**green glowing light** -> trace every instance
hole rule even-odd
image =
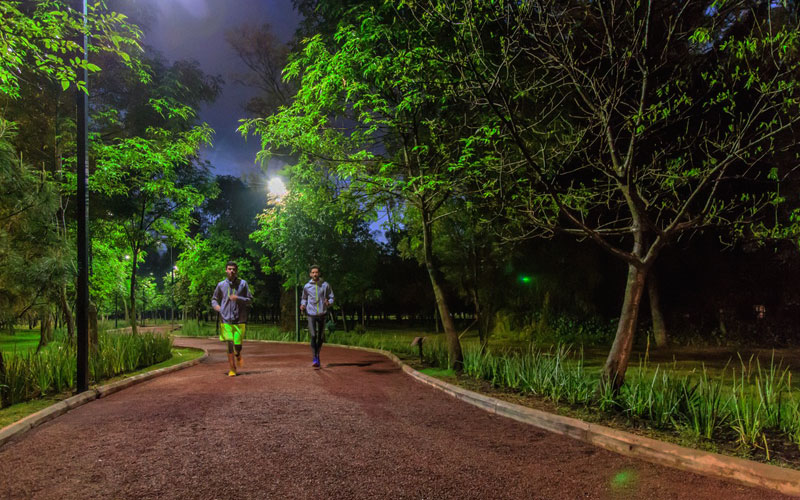
[[[611,481],[611,486],[614,488],[619,489],[632,487],[636,480],[636,473],[631,470],[623,470],[614,475]]]
[[[520,276],[519,279],[522,283],[529,284],[532,280],[533,279],[529,276]]]

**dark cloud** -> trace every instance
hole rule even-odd
[[[256,151],[260,150],[258,140],[252,137],[247,141],[236,131],[239,119],[244,117],[243,105],[252,94],[251,90],[233,83],[233,75],[245,71],[240,61],[225,40],[225,32],[246,24],[255,25],[270,24],[278,37],[288,43],[302,18],[292,9],[292,0],[143,0],[152,6],[154,19],[146,35],[145,43],[161,51],[168,60],[184,59],[197,60],[206,73],[222,75],[226,82],[222,94],[215,103],[201,110],[200,117],[214,128],[216,132],[213,148],[206,149],[203,154],[204,158],[211,162],[217,173],[239,176],[261,172],[260,167],[255,162]],[[270,163],[270,171],[280,167],[279,163]]]

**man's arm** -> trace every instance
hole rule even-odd
[[[243,285],[242,290],[243,294],[238,294],[231,297],[233,299],[244,304],[249,306],[252,300],[252,295],[249,290],[249,286],[246,281],[243,280]]]
[[[334,295],[331,287],[328,283],[327,286],[327,296],[326,300],[328,305],[332,305],[334,301]]]
[[[219,312],[221,308],[220,306],[220,302],[222,298],[222,294],[220,284],[218,284],[215,289],[214,294],[213,292],[211,303],[212,307],[215,311]],[[219,301],[218,299],[219,296]]]
[[[306,289],[304,285],[302,291],[301,295],[300,310],[304,311],[306,307],[308,298],[308,294]]]

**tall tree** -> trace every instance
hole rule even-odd
[[[105,205],[111,209],[114,217],[121,222],[127,245],[131,252],[130,287],[129,294],[131,326],[136,333],[136,294],[137,266],[141,252],[165,235],[173,242],[181,241],[186,235],[194,211],[204,200],[203,186],[187,182],[183,174],[188,171],[193,177],[193,164],[200,146],[210,142],[212,131],[205,123],[184,132],[173,132],[162,129],[151,129],[147,137],[136,137],[120,139],[111,144],[95,143],[95,152],[97,167],[90,180],[90,185],[100,194],[106,197]],[[188,117],[193,113],[187,108],[173,108],[173,112],[182,113]]]
[[[512,259],[512,244],[504,245],[482,213],[482,208],[466,193],[451,200],[444,208],[451,215],[442,219],[436,229],[438,245],[435,251],[441,262],[444,276],[458,295],[472,305],[482,350],[486,350],[496,315],[504,301],[503,294],[508,292],[503,269]],[[422,260],[422,242],[418,239],[419,231],[410,231],[400,248],[403,254],[411,255],[418,260]],[[419,225],[419,218],[414,212],[408,211],[403,221],[406,228],[413,228]]]
[[[0,119],[0,327],[12,327],[23,314],[29,311],[37,311],[42,319],[49,316],[49,304],[57,292],[52,283],[63,283],[69,274],[71,255],[59,237],[54,216],[57,203],[57,189],[45,172],[31,168],[16,153],[10,142],[15,132],[12,123]]]
[[[462,369],[463,357],[440,267],[434,252],[434,225],[438,218],[447,215],[441,210],[458,184],[463,157],[460,139],[464,134],[466,109],[442,98],[452,81],[447,66],[416,49],[419,33],[395,22],[400,13],[390,6],[383,6],[365,14],[349,13],[337,31],[332,42],[328,43],[320,36],[311,37],[285,70],[288,79],[300,78],[300,88],[291,106],[270,117],[246,121],[241,130],[245,133],[254,132],[262,137],[263,158],[288,146],[299,158],[299,166],[308,175],[319,171],[325,177],[339,181],[349,196],[369,208],[392,203],[402,206],[413,206],[419,213],[424,260],[448,342],[451,365],[458,370]]]
[[[215,182],[219,193],[215,197],[206,199],[197,212],[197,224],[192,229],[194,234],[191,252],[199,262],[188,262],[182,257],[182,261],[191,266],[183,271],[196,270],[184,274],[194,292],[188,296],[193,310],[208,309],[210,297],[214,286],[224,274],[224,263],[233,259],[239,266],[241,275],[246,276],[251,288],[257,291],[250,307],[250,316],[253,320],[275,310],[280,292],[276,277],[262,271],[260,264],[264,257],[264,249],[249,237],[257,228],[256,217],[265,207],[267,200],[263,185],[258,183],[248,184],[240,179],[229,176],[217,176]],[[193,282],[197,280],[209,280],[204,285]],[[205,252],[205,257],[199,258],[197,251]]]
[[[267,116],[278,110],[279,106],[288,105],[295,91],[292,84],[283,80],[282,71],[286,64],[290,49],[288,45],[279,41],[272,31],[270,25],[265,24],[259,27],[244,25],[227,32],[225,36],[227,41],[247,68],[248,72],[235,75],[236,82],[259,91],[259,95],[250,99],[245,106],[246,111],[252,116]]]
[[[667,244],[710,226],[721,226],[734,233],[752,234],[782,200],[777,186],[796,165],[797,144],[793,137],[800,119],[799,35],[796,9],[766,1],[688,2],[618,0],[594,3],[545,0],[488,2],[439,0],[409,4],[429,34],[428,47],[447,28],[454,43],[450,51],[430,50],[429,55],[457,67],[462,78],[458,93],[474,106],[490,110],[494,118],[484,123],[477,140],[491,141],[517,153],[515,161],[496,164],[498,182],[491,187],[511,220],[509,230],[546,235],[565,232],[589,239],[628,265],[627,284],[616,335],[604,368],[604,379],[617,387],[622,384],[632,348],[640,304],[648,273]]]
[[[77,69],[85,69],[96,76],[101,67],[95,61],[87,62],[80,56],[82,49],[77,40],[83,35],[87,35],[95,42],[89,48],[93,59],[103,54],[110,56],[106,60],[121,60],[144,80],[148,79],[137,58],[130,56],[139,52],[138,38],[141,34],[138,28],[128,23],[123,15],[107,11],[103,2],[90,6],[84,25],[83,16],[69,7],[69,2],[56,0],[52,1],[4,2],[0,5],[0,30],[3,34],[0,55],[0,98],[3,102],[3,115],[19,122],[25,132],[14,141],[20,154],[42,171],[48,182],[61,181],[62,158],[66,155],[74,156],[74,141],[70,144],[75,129],[71,118],[74,99],[65,99],[63,91],[80,86],[77,76]],[[62,195],[55,209],[56,233],[61,236],[62,255],[69,260],[70,237],[67,219],[67,199]],[[61,275],[61,281],[50,280],[50,286],[59,288],[57,298],[72,338],[73,325],[67,292],[70,275]]]
[[[340,198],[344,194],[335,188],[335,183],[298,174],[291,177],[288,194],[268,207],[258,218],[259,227],[250,237],[268,250],[261,266],[282,275],[286,287],[302,285],[307,279],[309,265],[321,264],[325,279],[333,285],[337,298],[336,302],[339,309],[357,306],[364,310],[367,303],[376,297],[375,274],[379,250],[358,207]],[[292,296],[284,296],[284,300],[293,300]],[[284,327],[291,323],[283,318]],[[283,307],[281,311],[288,311],[290,307]]]

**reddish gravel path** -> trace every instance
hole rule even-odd
[[[481,411],[411,379],[386,358],[368,352],[323,347],[323,369],[313,371],[306,346],[257,343],[245,344],[245,366],[240,377],[228,378],[224,353],[218,342],[202,339],[180,339],[175,344],[210,347],[211,357],[200,365],[149,381],[82,406],[0,448],[0,498],[72,499],[105,498],[218,498],[223,499],[281,498],[552,499],[602,498],[719,499],[784,498],[777,495],[634,460]]]

